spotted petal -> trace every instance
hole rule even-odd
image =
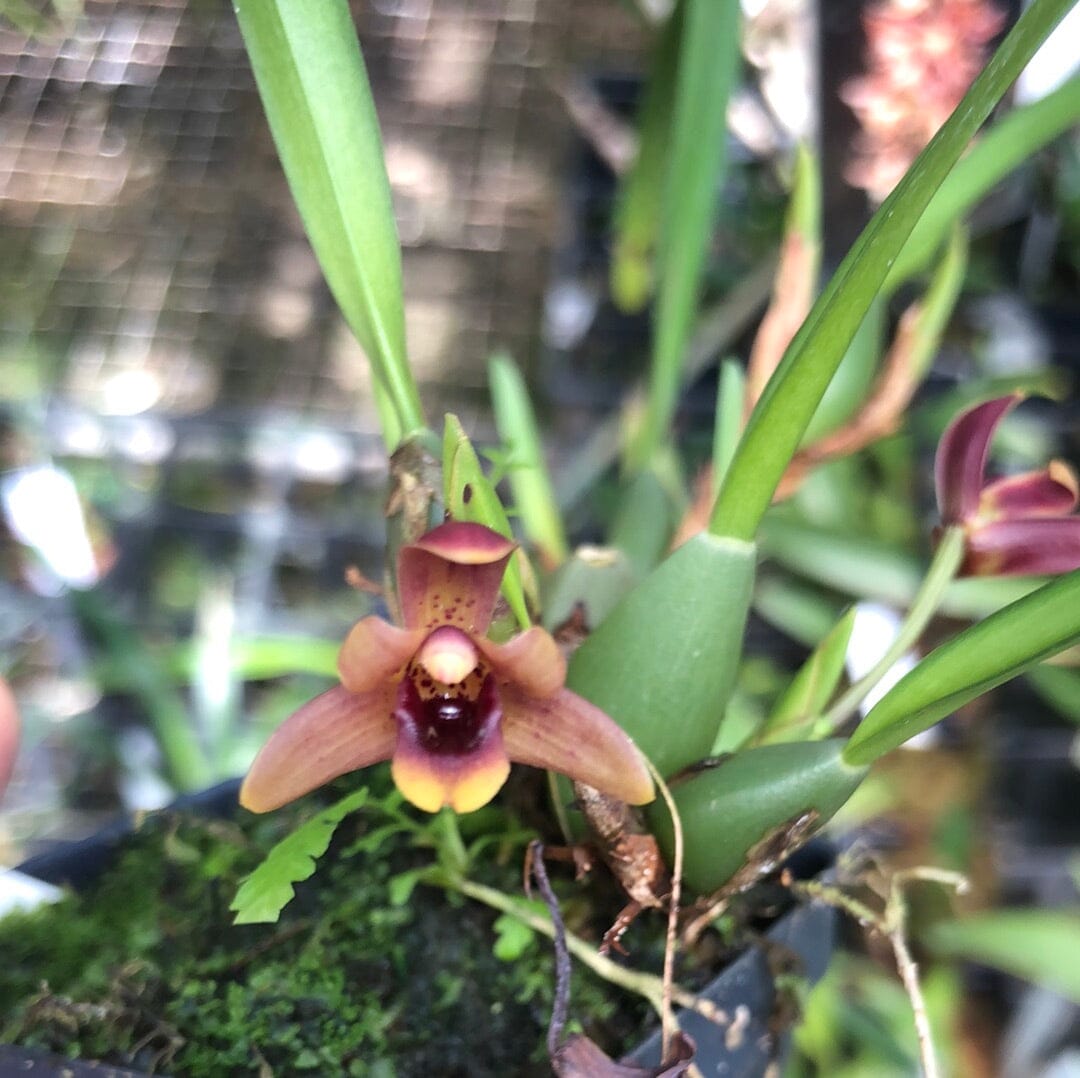
[[[991,440],[999,422],[1022,398],[1019,393],[985,402],[963,412],[950,424],[940,441],[935,458],[935,483],[938,508],[943,524],[955,524],[971,518],[977,513]]]
[[[365,694],[353,694],[340,685],[316,697],[290,716],[274,733],[258,754],[241,787],[240,804],[254,812],[267,812],[291,801],[343,774],[391,758],[397,738],[397,729],[392,717],[396,687],[393,683]]]
[[[513,542],[485,526],[468,522],[450,521],[434,529],[400,551],[398,565],[398,593],[403,620],[407,629],[431,629],[443,624],[453,624],[472,634],[483,634],[489,625],[506,565],[515,547]]]
[[[1080,568],[1080,515],[1061,518],[1035,518],[996,521],[970,530],[967,543],[967,555],[962,570],[965,575],[1054,575]]]
[[[499,681],[512,683],[527,696],[548,697],[564,685],[566,673],[566,662],[560,649],[549,633],[541,627],[532,627],[502,645],[485,638],[475,638],[474,643],[486,658],[493,673]]]
[[[1076,477],[1068,466],[1060,461],[1052,461],[1045,469],[1002,478],[991,483],[984,488],[979,503],[978,515],[980,522],[1008,518],[1067,516],[1076,507],[1078,502],[1078,486]]]
[[[631,804],[643,804],[653,800],[655,793],[651,777],[640,753],[620,727],[601,710],[568,689],[561,689],[546,699],[530,697],[511,685],[501,689],[503,712],[503,742],[507,754],[512,761],[557,771]]]
[[[342,646],[338,658],[338,668],[342,683],[350,692],[361,694],[375,690],[400,671],[409,661],[424,640],[424,630],[402,630],[377,617],[366,617],[353,626]]]

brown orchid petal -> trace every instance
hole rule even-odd
[[[432,530],[416,542],[400,549],[398,564],[398,592],[402,616],[406,627],[432,629],[442,624],[453,624],[472,634],[484,634],[489,624],[507,563],[516,545],[498,533],[479,524],[451,521]]]
[[[1078,488],[1076,476],[1066,464],[1060,461],[1052,461],[1046,469],[1002,478],[987,485],[981,495],[977,514],[980,521],[990,521],[1009,518],[1050,517],[1066,516],[1076,508],[1078,501]]]
[[[252,812],[267,812],[291,801],[343,774],[389,758],[397,741],[397,729],[392,716],[396,686],[391,684],[365,694],[353,694],[340,685],[317,696],[287,718],[259,752],[241,787],[239,803]]]
[[[689,1037],[679,1031],[673,1039],[669,1056],[659,1067],[643,1067],[631,1064],[616,1063],[591,1040],[581,1034],[571,1034],[550,1058],[553,1071],[558,1078],[678,1078],[688,1073],[694,1061],[695,1045]]]
[[[565,687],[546,699],[528,696],[511,684],[499,690],[504,714],[502,733],[506,753],[512,761],[559,772],[631,804],[642,804],[652,801],[655,795],[652,779],[640,753],[629,738],[608,715]]]
[[[967,544],[967,555],[962,570],[965,575],[1056,575],[1080,568],[1080,515],[1066,518],[1033,518],[997,521],[969,530]]]
[[[1022,398],[1019,393],[984,402],[963,412],[948,426],[939,443],[935,459],[935,486],[939,513],[944,524],[955,524],[971,518],[977,513],[991,439],[999,422]]]
[[[404,797],[417,807],[432,813],[448,805],[460,813],[471,812],[488,803],[505,783],[510,767],[500,732],[501,710],[493,679],[488,676],[475,702],[464,696],[452,698],[438,697],[423,699],[409,679],[403,681],[398,691],[394,715],[398,726],[398,736],[391,767],[393,781]]]
[[[19,713],[13,692],[5,679],[0,678],[0,798],[10,779],[14,766],[20,731]]]
[[[353,626],[341,647],[338,658],[338,668],[342,683],[350,692],[361,694],[375,690],[399,672],[410,660],[424,639],[424,631],[419,629],[407,630],[400,629],[377,617],[372,616],[363,619]]]
[[[493,673],[499,681],[512,683],[527,695],[541,698],[550,696],[565,684],[566,662],[561,650],[548,632],[541,627],[532,627],[502,645],[485,638],[476,638],[474,642],[486,659]]]

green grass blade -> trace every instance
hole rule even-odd
[[[882,288],[901,249],[938,188],[996,104],[1061,17],[1072,5],[1070,0],[1036,0],[1022,16],[953,113],[867,226],[814,306],[755,408],[718,497],[709,528],[717,535],[751,540],[822,396],[876,295]]]
[[[717,195],[726,162],[726,115],[727,103],[739,64],[739,0],[684,0],[669,170],[664,187],[663,214],[658,263],[658,285],[650,374],[644,418],[628,450],[628,463],[633,471],[646,466],[666,437],[677,402],[686,348],[698,302],[700,287],[717,204]]]
[[[670,152],[671,126],[681,32],[681,20],[677,10],[662,29],[654,46],[648,78],[639,114],[637,158],[622,181],[614,213],[612,250],[609,287],[614,303],[624,312],[635,312],[644,308],[653,290],[656,241],[659,235],[664,179]]]
[[[513,494],[514,504],[526,536],[534,544],[544,565],[550,570],[565,561],[568,551],[563,523],[545,461],[542,443],[535,416],[523,378],[509,356],[502,354],[493,357],[489,364],[489,380],[496,426],[507,453],[507,478]]]
[[[746,380],[743,368],[734,359],[725,359],[720,364],[717,389],[712,450],[714,496],[721,483],[736,449],[741,431]]]
[[[995,967],[1045,986],[1080,1004],[1080,909],[1049,910],[1017,909],[988,912],[955,921],[940,922],[929,931],[928,942],[937,953],[965,957],[980,964]]]
[[[396,412],[398,429],[390,447],[425,427],[420,402],[406,356],[400,253],[376,113],[347,0],[235,0],[236,12],[268,120],[288,180],[309,237],[335,299],[371,361],[375,377]]]
[[[1080,570],[1059,577],[953,637],[928,655],[872,708],[848,742],[844,755],[850,764],[868,764],[973,699],[1080,640]]]

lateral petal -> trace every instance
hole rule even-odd
[[[305,704],[282,723],[259,752],[243,782],[240,793],[240,804],[253,812],[261,813],[275,809],[346,773],[389,758],[393,752],[398,733],[392,715],[396,685],[390,684],[366,694],[353,694],[341,686],[336,686]]]
[[[535,626],[500,645],[484,637],[475,637],[473,643],[483,655],[496,678],[502,683],[508,682],[516,686],[527,696],[549,697],[564,685],[566,673],[566,661],[556,642],[548,632],[541,627]]]
[[[983,490],[979,501],[978,516],[981,522],[1009,518],[1066,516],[1076,508],[1078,501],[1078,485],[1076,476],[1064,462],[1054,460],[1045,469],[1002,478],[987,485]]]
[[[999,421],[1023,398],[1019,393],[987,401],[968,409],[955,418],[943,434],[935,455],[935,486],[939,513],[944,524],[958,523],[974,516],[977,511],[991,441]]]
[[[361,620],[353,626],[341,647],[338,658],[338,668],[342,683],[351,693],[362,694],[375,690],[404,667],[423,642],[424,634],[422,630],[403,630],[374,615]]]
[[[996,521],[971,530],[968,535],[967,554],[962,570],[965,575],[1056,575],[1080,568],[1080,515],[1062,518],[1034,518]]]
[[[483,525],[450,521],[428,532],[416,542],[400,549],[398,564],[398,593],[403,620],[407,629],[432,629],[442,624],[453,624],[472,634],[484,634],[490,622],[506,565],[517,544]]]
[[[510,760],[559,772],[631,804],[643,804],[654,800],[655,792],[652,779],[641,754],[627,735],[608,715],[578,695],[564,688],[545,699],[529,696],[511,684],[500,690],[503,709],[503,743]]]

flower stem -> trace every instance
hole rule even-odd
[[[622,966],[596,951],[592,944],[567,931],[565,938],[569,952],[600,977],[617,986],[640,995],[652,1005],[659,1015],[663,1016],[664,998],[664,985],[661,977]],[[550,918],[529,908],[521,901],[496,889],[460,876],[449,876],[439,880],[441,885],[514,917],[551,940],[555,938],[555,927]],[[682,1007],[691,1009],[712,1021],[722,1024],[728,1022],[728,1015],[713,1003],[674,984],[671,993],[671,1000]]]
[[[946,589],[957,573],[963,561],[965,536],[962,526],[954,526],[945,530],[935,552],[927,573],[894,640],[879,660],[865,676],[853,684],[822,717],[816,729],[820,736],[826,736],[850,717],[900,658],[914,646],[937,611]]]

